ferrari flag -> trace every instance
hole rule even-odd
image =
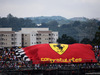
[[[94,51],[93,53],[92,46],[88,44],[78,44],[80,43],[72,44],[60,44],[52,43],[50,44],[40,44],[27,47],[21,49],[17,49],[16,51],[16,55],[19,57],[20,57],[24,58],[22,59],[28,61],[32,60],[33,62],[33,64],[37,64],[48,63],[77,63],[92,62],[97,62],[97,60],[95,58]]]

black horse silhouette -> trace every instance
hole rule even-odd
[[[54,47],[57,47],[62,50],[63,48],[59,43],[58,45],[54,45]]]

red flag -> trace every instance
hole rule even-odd
[[[92,62],[97,62],[97,60],[95,58],[94,51],[93,53],[92,46],[87,44],[81,44],[78,43],[74,44],[68,44],[70,45],[66,44],[40,44],[27,47],[26,47],[20,50],[22,50],[22,54],[24,55],[21,55],[24,59],[29,60],[29,59],[33,61],[33,64],[50,63],[72,63],[70,62],[77,63]],[[20,51],[19,49],[18,53]]]

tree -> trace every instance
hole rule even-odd
[[[95,37],[92,41],[93,44],[96,45],[100,45],[100,21],[96,21],[98,25],[99,25],[98,30],[95,35]]]
[[[39,27],[47,27],[49,26],[45,23],[41,23],[43,24]]]
[[[92,42],[94,45],[100,45],[100,32],[96,32],[95,37]]]
[[[81,42],[81,43],[86,44],[91,44],[91,42],[88,38],[84,38]]]
[[[57,41],[58,43],[69,44],[77,43],[77,41],[73,38],[69,36],[68,36],[65,34],[63,34],[60,39],[60,36]]]
[[[79,26],[81,24],[80,21],[75,21],[73,24],[73,26]]]
[[[8,20],[9,18],[13,18],[13,15],[9,14],[7,16]]]
[[[51,21],[47,23],[49,26],[54,26],[52,27],[57,26],[58,26],[59,23],[57,21],[53,20],[54,21]]]

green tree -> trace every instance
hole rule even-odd
[[[75,21],[73,24],[73,26],[79,26],[81,24],[80,21]]]
[[[95,38],[92,40],[92,44],[96,45],[100,45],[100,21],[96,21],[98,25],[99,25],[98,30],[95,34]]]
[[[13,18],[13,15],[12,14],[8,14],[7,16],[8,20],[9,18]]]
[[[56,21],[54,20],[49,22],[46,24],[50,27],[57,27],[59,23]]]
[[[91,42],[88,38],[84,38],[81,42],[81,43],[86,44],[91,44]]]
[[[94,45],[100,45],[100,32],[96,32],[95,37],[92,42]],[[99,30],[100,30],[100,29],[99,28]]]
[[[47,27],[49,26],[45,23],[42,23],[41,27]]]
[[[64,34],[60,37],[59,37],[57,41],[58,43],[69,44],[77,43],[77,41],[73,38],[69,36],[68,36],[65,34]]]

